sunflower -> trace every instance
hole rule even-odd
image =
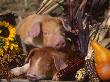
[[[1,21],[0,24],[0,38],[3,40],[4,44],[3,48],[6,50],[10,47],[9,45],[11,40],[12,42],[14,39],[14,37],[16,33],[15,28],[7,22],[5,21]]]
[[[0,21],[0,57],[3,57],[5,55],[6,57],[7,52],[9,54],[6,59],[7,61],[11,62],[14,57],[17,56],[17,55],[20,51],[21,50],[19,46],[18,47],[18,43],[15,39],[15,36],[16,32],[15,27],[13,25],[9,24],[9,22],[4,21]],[[9,61],[9,58],[11,58],[11,61]]]
[[[16,16],[15,18],[14,14],[10,13],[11,14],[4,14],[1,16],[0,14],[0,70],[1,68],[0,73],[1,73],[0,75],[1,79],[0,77],[1,80],[3,78],[4,80],[4,76],[6,76],[5,79],[8,79],[10,77],[9,72],[10,69],[17,66],[22,66],[22,65],[24,61],[23,61],[26,57],[25,53],[24,55],[23,52],[20,42],[18,41],[20,40],[17,41],[15,26],[16,24],[16,20],[15,22]],[[7,70],[4,70],[5,69]]]
[[[0,38],[3,38],[6,40],[9,40],[13,41],[14,39],[15,33],[16,35],[16,30],[15,29],[12,25],[5,21],[1,21],[3,22],[0,22],[0,26],[3,27],[4,27],[5,31],[7,28],[9,32],[9,37],[5,37],[5,39],[4,36],[0,36]],[[0,32],[2,33],[6,33],[8,32],[4,32],[1,30]]]

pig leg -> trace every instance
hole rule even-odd
[[[52,80],[55,81],[59,81],[60,80],[57,76],[57,71],[53,76]]]
[[[22,74],[26,73],[29,67],[29,63],[25,64],[24,66],[20,67],[18,67],[11,69],[11,73],[17,76],[21,75]]]

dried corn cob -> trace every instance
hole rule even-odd
[[[57,76],[59,79],[60,80],[64,80],[73,79],[73,78],[77,71],[78,70],[83,66],[83,61],[82,57],[79,57],[68,61],[68,66],[64,69],[60,70],[57,74]],[[70,77],[71,77],[71,78],[70,79]]]
[[[97,74],[95,69],[94,62],[92,60],[88,59],[85,61],[85,68],[87,72],[87,73],[89,76],[90,81],[93,82],[100,82],[100,80]]]
[[[88,45],[88,52],[86,58],[85,58],[85,69],[86,69],[88,75],[89,75],[89,78],[91,82],[99,82],[100,80],[96,72],[96,70],[95,70],[95,65],[93,61],[93,50],[90,45],[91,40],[95,39],[96,41],[100,42],[100,44],[102,44],[105,47],[110,42],[110,39],[109,38],[108,39],[106,39],[104,41],[105,35],[106,35],[108,30],[107,28],[103,28],[103,25],[100,25],[100,28],[98,30],[96,34],[95,33],[93,33],[92,34],[90,33],[91,36],[89,41],[89,45]],[[94,30],[93,28],[91,32],[93,32]],[[94,35],[95,35],[95,36]]]
[[[86,72],[85,68],[80,68],[82,69],[78,70],[75,76],[76,80],[79,81],[84,81],[84,80],[86,76]]]
[[[15,76],[12,74],[11,74],[9,69],[1,65],[0,66],[0,79],[7,79],[8,80],[14,78],[20,78],[16,76]]]

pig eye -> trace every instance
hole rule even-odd
[[[46,64],[47,67],[51,66],[49,65],[51,64]]]
[[[63,36],[65,36],[65,33],[62,33]]]
[[[46,64],[45,66],[46,68],[50,68],[51,66],[51,64]]]
[[[61,35],[64,36],[65,36],[65,33],[62,32]]]
[[[60,27],[60,30],[63,34],[65,31],[65,30],[63,26],[62,27],[61,29]]]
[[[44,32],[44,35],[49,35],[49,33],[48,32]]]

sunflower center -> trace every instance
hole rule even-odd
[[[1,29],[0,36],[1,36],[5,38],[9,37],[9,33],[10,33],[8,28],[4,26],[0,26],[0,31]]]

